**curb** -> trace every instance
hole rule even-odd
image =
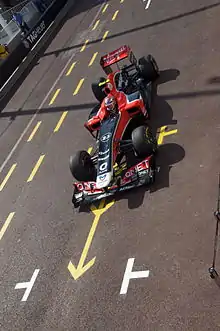
[[[28,54],[23,60],[21,63],[1,88],[0,91],[0,100],[1,100],[7,96],[7,95],[11,90],[14,86],[15,84],[32,62],[40,51],[42,47],[49,39],[52,34],[58,26],[68,13],[71,8],[75,5],[76,0],[68,0],[68,1],[46,30],[39,40],[33,47]]]

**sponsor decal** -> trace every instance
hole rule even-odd
[[[104,175],[100,175],[99,178],[102,182],[103,181],[105,180],[107,175],[105,173]]]
[[[110,132],[105,134],[101,137],[100,141],[101,140],[103,142],[107,142],[110,138],[111,137],[111,133]]]
[[[106,162],[102,163],[99,167],[99,172],[101,172],[101,173],[106,171],[107,170],[107,166],[108,164],[109,163]]]
[[[145,170],[149,168],[149,165],[148,160],[146,160],[142,161],[142,162],[138,164],[134,167],[128,170],[125,174],[125,178],[128,178],[133,176],[137,173],[135,172],[140,172]]]
[[[99,161],[101,161],[105,160],[109,158],[109,155],[105,156],[107,157],[99,158]]]
[[[100,156],[101,155],[103,155],[109,152],[111,150],[109,149],[103,152],[101,151],[99,151]]]
[[[32,45],[44,31],[46,27],[44,20],[28,35],[30,36],[27,36],[27,39]]]
[[[127,51],[127,47],[125,46],[123,46],[121,47],[115,51],[112,52],[108,54],[104,57],[103,58],[104,61],[108,63],[112,61],[115,57],[119,57],[122,54]]]

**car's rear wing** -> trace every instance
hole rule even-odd
[[[129,46],[124,45],[124,46],[121,47],[101,57],[100,61],[100,65],[101,65],[103,69],[117,62],[122,60],[123,59],[128,57],[131,51]]]
[[[132,63],[136,63],[136,60],[132,51],[130,47],[126,45],[125,45],[101,57],[100,62],[100,64],[103,69],[107,74],[111,72],[112,71],[110,67],[112,65],[126,58]]]

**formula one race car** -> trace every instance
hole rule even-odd
[[[152,132],[148,124],[150,110],[152,97],[153,83],[159,76],[159,70],[156,62],[152,56],[142,57],[137,61],[129,46],[124,46],[100,58],[100,63],[108,77],[101,77],[99,82],[92,84],[93,93],[100,103],[92,110],[87,121],[84,125],[96,140],[97,147],[93,154],[83,151],[77,152],[75,156],[70,158],[70,169],[73,176],[78,182],[74,182],[74,191],[72,201],[76,208],[83,202],[89,203],[128,189],[139,186],[154,183],[156,169],[155,164],[155,154],[157,150],[157,141]],[[119,67],[119,63],[126,59],[129,60],[129,64]],[[115,63],[119,68],[113,72],[111,67]]]

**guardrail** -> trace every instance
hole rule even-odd
[[[44,43],[49,39],[53,31],[58,27],[60,23],[64,18],[75,3],[75,0],[54,0],[32,29],[23,37],[21,42],[17,46],[9,55],[0,66],[0,100],[4,98],[11,89],[16,82],[27,68],[32,62],[39,52]]]
[[[42,14],[42,12],[41,14],[33,1],[28,0],[27,2],[27,0],[7,11],[0,13],[0,26],[2,26],[2,29],[0,31],[0,44],[6,44],[8,45],[17,35],[21,33],[21,29],[13,19],[13,14],[18,13],[20,13],[23,19],[27,24],[29,28],[32,28],[35,24]],[[52,1],[52,0],[47,0],[47,2],[48,8]]]

